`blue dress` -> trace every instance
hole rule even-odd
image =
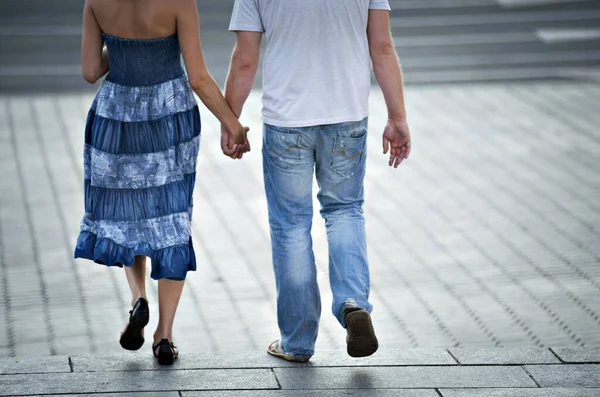
[[[180,50],[177,35],[158,39],[126,39],[103,34],[109,53],[110,71],[99,89],[88,114],[85,133],[84,166],[85,214],[81,223],[74,257],[89,259],[108,266],[132,266],[136,255],[148,256],[152,262],[151,278],[184,280],[187,272],[197,269],[191,235],[192,199],[201,127],[198,107],[180,61]]]

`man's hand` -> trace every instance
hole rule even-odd
[[[389,119],[383,133],[383,153],[386,154],[390,151],[390,155],[389,166],[394,166],[396,169],[403,161],[409,157],[411,150],[411,137],[409,128],[406,120],[399,120]]]
[[[221,147],[224,154],[233,159],[241,159],[244,153],[248,152],[251,150],[249,142],[247,139],[248,127],[242,127],[240,123],[239,127],[232,130],[222,125],[221,130]]]

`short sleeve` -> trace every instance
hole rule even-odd
[[[388,0],[370,0],[370,2],[369,9],[374,10],[386,10],[391,11],[390,5]]]
[[[264,32],[264,29],[259,11],[257,0],[235,0],[231,21],[229,28],[230,31],[249,31]]]

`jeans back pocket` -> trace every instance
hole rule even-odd
[[[332,153],[330,163],[331,168],[342,176],[345,177],[349,176],[355,172],[362,164],[366,156],[365,150],[366,148],[366,133],[358,137],[346,137],[338,136],[334,137]]]
[[[288,169],[296,165],[300,160],[300,148],[299,143],[301,134],[293,130],[279,128],[267,127],[265,134],[265,148],[273,165],[274,166],[281,169]]]

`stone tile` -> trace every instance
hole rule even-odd
[[[179,393],[175,391],[173,392],[143,392],[121,393],[107,393],[93,394],[94,397],[178,397]],[[52,395],[52,397],[81,397],[90,396],[90,394],[71,394],[67,395]],[[38,396],[32,396],[35,397],[45,397],[49,395],[40,395]]]
[[[559,356],[562,361],[569,363],[600,363],[600,347],[596,346],[591,346],[583,348],[571,348],[567,347],[557,348],[552,348],[553,351]]]
[[[81,336],[64,337],[54,338],[54,346],[57,354],[63,355],[86,354],[89,352],[90,346],[90,342],[88,338],[83,331]]]
[[[0,374],[21,374],[44,373],[71,372],[68,357],[64,356],[52,356],[48,357],[26,357],[4,358],[0,358]]]
[[[443,349],[407,348],[403,349],[381,349],[375,354],[369,357],[357,359],[349,357],[345,351],[325,352],[321,351],[317,351],[315,355],[311,360],[311,366],[398,366],[421,365],[457,365],[456,361]]]
[[[15,352],[17,357],[22,356],[37,356],[35,357],[44,356],[50,356],[50,347],[49,342],[46,341],[42,342],[24,342],[15,344]]]
[[[85,393],[152,392],[186,390],[228,390],[277,389],[278,385],[273,372],[267,369],[247,369],[245,370],[205,370],[173,371],[167,376],[158,376],[152,371],[142,371],[91,373],[46,374],[20,375],[3,375],[2,380],[2,387],[0,391],[0,396],[39,394],[80,394]]]
[[[313,357],[309,363],[292,363],[272,357],[264,352],[241,352],[237,353],[225,352],[218,354],[209,353],[193,354],[188,355],[182,352],[179,360],[170,367],[159,366],[154,360],[149,360],[146,354],[125,354],[113,356],[76,356],[72,358],[74,372],[91,372],[141,370],[170,370],[193,369],[228,368],[267,368],[290,367],[336,367],[373,366],[442,365],[458,365],[444,349],[398,349],[396,350],[381,351],[370,357],[361,359],[354,359],[348,356],[345,351],[327,352],[320,351]]]
[[[312,390],[304,390],[300,392],[295,390],[257,391],[225,391],[183,392],[181,397],[299,397],[299,392],[302,397],[346,397],[350,396],[357,397],[438,397],[439,395],[432,389],[423,389],[419,390],[415,389],[395,389],[359,390],[343,389],[341,390]]]
[[[410,388],[467,387],[471,388],[486,387],[536,387],[534,383],[523,369],[519,367],[504,367],[500,366],[492,367],[457,367],[447,366],[445,367],[368,367],[346,368],[278,368],[274,369],[282,389],[343,389]]]
[[[600,388],[600,365],[594,364],[572,364],[568,365],[526,365],[526,369],[541,387],[579,387]]]
[[[600,395],[600,389],[584,388],[549,388],[517,388],[508,388],[506,389],[439,389],[443,397],[596,397]]]
[[[453,356],[463,365],[495,365],[518,364],[538,364],[561,363],[554,354],[547,349],[523,348],[486,348],[479,349],[459,348],[457,349],[449,349]]]

